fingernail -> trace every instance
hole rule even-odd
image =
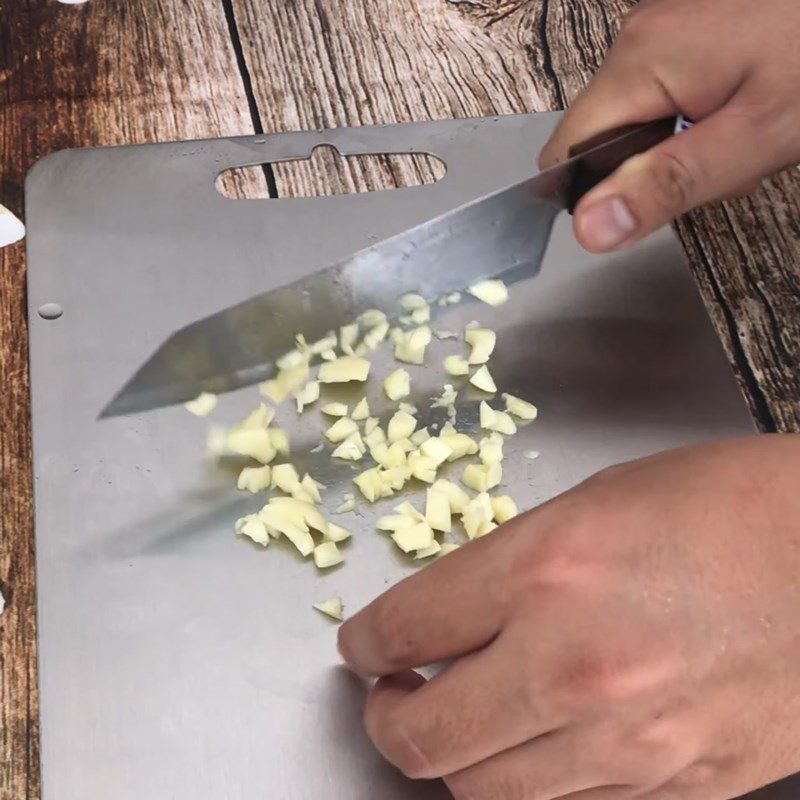
[[[582,240],[591,249],[601,251],[611,250],[621,244],[635,233],[638,227],[638,223],[625,201],[620,197],[616,196],[599,201],[580,213],[578,223]]]

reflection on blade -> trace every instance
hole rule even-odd
[[[173,334],[130,380],[101,413],[101,418],[133,413],[191,400],[203,391],[221,393],[264,380],[272,374],[275,360],[295,346],[295,335],[301,332],[310,343],[350,322],[362,311],[372,307],[394,316],[399,295],[416,291],[432,302],[443,295],[463,289],[487,277],[501,276],[509,283],[534,274],[539,267],[554,219],[560,208],[560,186],[553,186],[553,175],[543,174],[457,209],[379,243],[295,283],[264,294],[199,321]]]

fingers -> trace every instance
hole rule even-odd
[[[604,775],[605,769],[582,731],[578,729],[565,729],[541,737],[504,752],[462,771],[446,777],[445,782],[456,800],[476,800],[500,798],[504,800],[552,800],[569,798],[573,800],[620,800],[634,795],[632,787],[610,787]]]
[[[339,649],[346,663],[358,673],[367,676],[391,675],[405,669],[424,666],[465,654],[484,646],[495,637],[503,625],[509,604],[507,596],[508,548],[495,546],[501,542],[491,535],[468,545],[392,588],[343,625],[339,633]]]
[[[650,79],[649,74],[639,70],[628,71],[625,63],[628,59],[615,58],[613,50],[607,60],[585,92],[580,95],[565,113],[558,127],[539,155],[539,168],[545,169],[567,159],[571,148],[588,141],[597,135],[630,124],[647,122],[679,113],[676,104],[660,84]]]
[[[392,678],[379,682],[367,705],[365,724],[372,740],[385,757],[408,775],[415,778],[435,778],[453,773],[559,727],[566,722],[566,712],[554,710],[542,685],[537,688],[536,669],[502,637],[484,650],[462,659],[424,685],[403,678],[401,683]]]
[[[781,167],[779,154],[757,147],[757,123],[738,109],[734,102],[691,129],[628,161],[609,178],[586,195],[578,205],[573,219],[576,237],[586,249],[595,252],[606,252],[630,245],[690,209],[715,199],[735,195],[743,186],[757,181],[759,177]]]

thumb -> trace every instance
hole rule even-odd
[[[574,227],[577,238],[586,249],[595,252],[606,252],[630,245],[688,210],[713,200],[734,195],[745,185],[756,183],[764,175],[781,168],[780,157],[757,146],[758,123],[752,114],[745,114],[730,104],[691,128],[643,154],[630,159],[608,178],[588,193],[579,203],[574,214]]]

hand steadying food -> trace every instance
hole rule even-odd
[[[347,663],[360,674],[380,677],[365,711],[368,733],[384,755],[410,777],[443,777],[457,800],[726,800],[800,770],[800,494],[800,436],[773,436],[724,442],[670,452],[606,471],[393,588],[342,627],[339,647]],[[564,157],[570,145],[617,126],[683,111],[698,122],[695,128],[634,159],[586,196],[575,213],[576,234],[587,249],[605,251],[628,245],[694,205],[738,193],[800,157],[800,49],[800,7],[795,0],[662,0],[643,4],[630,19],[593,84],[573,106],[542,155],[543,166]],[[429,683],[410,670],[442,661],[454,662]]]

